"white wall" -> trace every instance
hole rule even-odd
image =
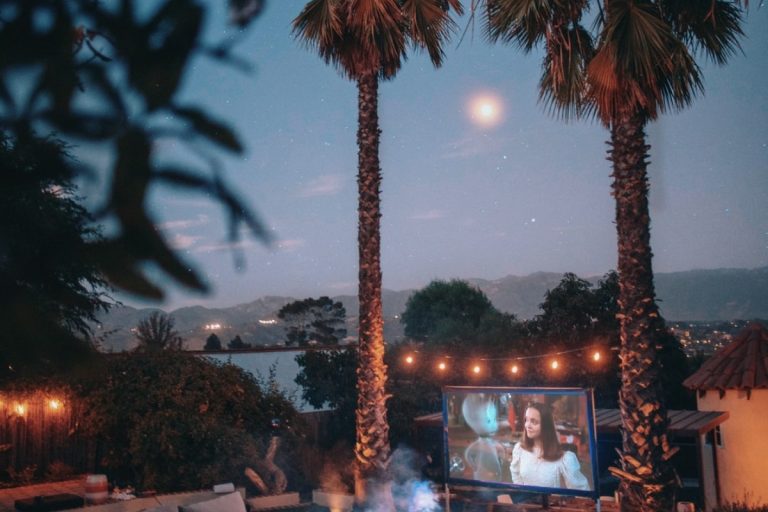
[[[768,505],[768,389],[763,389],[753,390],[749,399],[745,391],[727,390],[722,399],[716,390],[708,390],[704,397],[698,397],[698,409],[704,411],[729,411],[730,418],[720,425],[722,437],[722,447],[716,447],[716,459],[722,502],[746,502],[751,506]]]

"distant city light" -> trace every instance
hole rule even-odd
[[[263,320],[259,319],[261,320],[258,320],[258,323],[262,325],[273,325],[277,324],[277,320],[273,319],[269,319]]]
[[[211,324],[207,324],[204,326],[204,330],[216,330],[221,329],[221,324],[217,323],[213,323]]]

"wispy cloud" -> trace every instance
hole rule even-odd
[[[169,243],[173,249],[179,250],[183,250],[188,249],[195,245],[203,237],[199,236],[192,236],[180,234],[174,234],[171,238]]]
[[[167,230],[184,229],[206,225],[209,221],[208,215],[202,214],[198,214],[196,218],[190,219],[183,219],[165,222],[158,225],[157,227],[162,230]]]
[[[448,143],[442,152],[442,158],[447,159],[467,158],[481,154],[497,151],[501,148],[500,139],[477,133],[474,133],[449,143]]]
[[[444,218],[447,215],[444,211],[436,209],[426,211],[422,212],[418,212],[409,217],[413,220],[436,220]]]
[[[313,197],[335,195],[341,191],[343,187],[343,182],[341,174],[331,174],[329,175],[324,175],[312,180],[299,190],[298,196],[306,198],[309,197]]]
[[[240,240],[236,242],[216,244],[212,244],[202,245],[195,248],[193,252],[205,253],[222,252],[224,251],[248,249],[256,246],[255,242],[251,240]]]
[[[301,239],[283,239],[285,240],[280,240],[275,244],[278,250],[285,252],[290,252],[302,247],[305,245],[305,240]]]

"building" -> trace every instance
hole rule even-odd
[[[737,335],[732,342],[718,351],[703,364],[701,368],[683,383],[687,387],[697,391],[697,406],[700,411],[725,411],[729,413],[729,419],[717,427],[708,441],[714,445],[712,465],[715,478],[713,483],[721,503],[745,502],[750,506],[768,506],[768,470],[765,463],[768,458],[768,329],[760,323],[752,323]],[[707,501],[707,510],[711,510],[712,504]]]

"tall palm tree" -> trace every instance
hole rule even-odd
[[[613,169],[612,193],[615,199],[618,251],[621,388],[619,395],[623,432],[623,448],[619,468],[612,469],[621,479],[622,510],[672,510],[676,477],[668,461],[674,453],[667,440],[667,412],[659,377],[661,368],[656,354],[665,328],[656,303],[653,278],[648,197],[646,125],[661,113],[686,108],[703,89],[699,68],[692,54],[703,53],[721,65],[739,48],[738,38],[742,35],[740,6],[725,0],[594,0],[598,10],[593,31],[586,29],[580,20],[591,4],[586,0],[486,0],[486,29],[491,39],[515,43],[527,52],[542,43],[545,51],[540,84],[540,100],[552,111],[566,118],[596,116],[610,131],[609,156]]]
[[[390,452],[386,406],[386,391],[387,369],[384,363],[384,347],[381,293],[380,238],[380,195],[381,173],[379,161],[378,81],[394,78],[405,58],[408,41],[427,51],[434,65],[439,67],[443,58],[442,45],[455,27],[449,13],[450,8],[460,14],[462,7],[459,0],[310,0],[293,22],[294,34],[336,67],[345,77],[358,82],[358,175],[359,323],[359,361],[357,378],[358,400],[356,415],[356,444],[355,493],[358,503],[364,503],[370,494],[388,486],[386,472]]]

